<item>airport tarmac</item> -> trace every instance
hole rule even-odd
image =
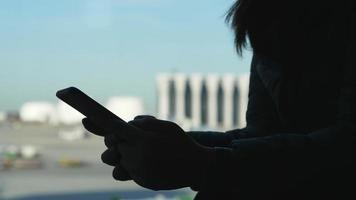
[[[101,163],[100,156],[105,149],[102,138],[92,135],[87,138],[73,141],[66,141],[58,137],[58,131],[65,129],[69,130],[75,127],[56,127],[47,125],[33,124],[0,124],[0,145],[15,145],[19,146],[28,145],[33,145],[39,149],[40,157],[43,162],[43,167],[39,169],[13,169],[0,171],[0,199],[7,199],[38,195],[74,193],[83,193],[109,191],[127,192],[129,191],[136,192],[148,191],[136,185],[133,181],[123,182],[117,182],[111,177],[112,167],[106,165]],[[87,164],[83,167],[65,168],[61,167],[57,162],[62,159],[66,159],[79,160]],[[183,189],[175,192],[187,193],[192,194],[192,191]]]

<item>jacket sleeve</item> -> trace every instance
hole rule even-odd
[[[324,179],[325,184],[346,184],[342,182],[335,182],[329,180],[333,177],[344,178],[339,180],[347,180],[345,173],[352,171],[356,131],[356,66],[355,17],[350,14],[348,28],[348,41],[347,60],[343,70],[343,80],[339,95],[339,103],[337,118],[336,122],[328,127],[305,134],[275,134],[270,136],[233,140],[228,148],[215,148],[216,156],[216,161],[208,168],[206,179],[198,190],[203,191],[215,191],[217,194],[221,189],[221,194],[234,193],[247,194],[252,195],[252,194],[278,190],[280,192],[286,191],[301,184],[304,185],[316,180],[322,183]],[[203,199],[204,193],[198,194],[197,199]],[[355,5],[349,5],[353,12],[355,9]],[[220,187],[221,183],[230,183],[225,185]]]
[[[248,105],[247,110],[246,116],[247,126],[243,128],[239,129],[231,130],[224,133],[222,132],[202,132],[196,131],[192,132],[188,132],[197,142],[205,146],[214,147],[227,147],[234,140],[241,138],[248,138],[253,137],[264,136],[269,134],[273,132],[276,128],[278,124],[278,119],[274,104],[270,95],[267,91],[262,81],[259,76],[256,68],[258,63],[258,59],[255,54],[252,59],[250,74],[249,95]]]

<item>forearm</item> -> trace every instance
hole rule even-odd
[[[266,137],[234,140],[228,148],[215,148],[216,152],[216,161],[208,169],[206,181],[200,188],[197,188],[198,191],[209,191],[213,190],[220,195],[227,195],[226,193],[232,192],[240,196],[253,194],[259,195],[265,192],[269,194],[287,191],[297,186],[299,187],[307,182],[311,184],[323,184],[321,178],[325,179],[325,184],[336,177],[343,181],[344,174],[350,172],[353,158],[352,151],[352,140],[345,137],[335,138],[335,131],[339,131],[340,129],[332,127],[305,135],[301,134],[280,134]],[[223,187],[219,184],[223,182],[232,184]],[[204,192],[199,195],[204,199]]]

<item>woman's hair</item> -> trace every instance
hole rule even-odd
[[[334,15],[333,12],[336,6],[334,0],[237,0],[228,11],[226,17],[226,21],[231,27],[235,34],[235,44],[238,54],[242,55],[243,49],[250,45],[254,51],[269,52],[276,52],[279,54],[280,49],[293,47],[295,49],[303,49],[302,45],[314,40],[316,34],[321,33],[318,37],[324,37],[323,32],[328,32],[327,28],[330,28],[330,22]]]
[[[251,0],[237,0],[229,10],[226,16],[226,22],[230,24],[235,33],[235,43],[237,52],[241,55],[242,55],[242,51],[247,45],[247,31],[248,33],[247,24],[247,19],[249,7],[251,3]]]

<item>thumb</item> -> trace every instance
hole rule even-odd
[[[116,180],[121,181],[125,181],[132,180],[131,176],[130,176],[129,172],[120,165],[117,165],[114,169],[112,173],[113,178]]]
[[[158,131],[160,129],[159,126],[158,120],[154,117],[152,116],[145,116],[141,115],[134,118],[134,120],[128,122],[129,124],[138,128],[145,131]]]
[[[145,131],[158,132],[162,132],[183,131],[178,125],[172,122],[168,121],[160,120],[153,118],[140,118],[142,119],[133,120],[128,123],[140,129]]]
[[[135,117],[134,120],[147,119],[148,118],[152,119],[156,119],[156,117],[149,115],[139,115]]]

